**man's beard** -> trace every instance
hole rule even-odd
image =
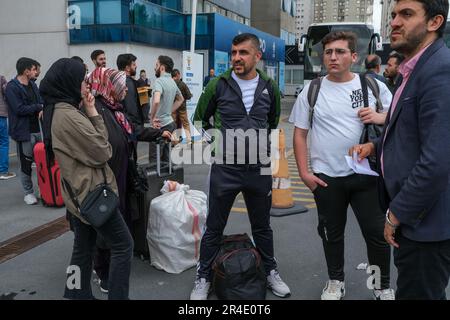
[[[130,73],[131,78],[132,77],[136,76],[136,70],[131,70]]]
[[[159,69],[157,70],[155,70],[155,75],[158,79],[160,77],[161,73]]]
[[[248,71],[244,64],[238,63],[234,65],[233,66],[233,71],[237,74],[244,76],[245,76],[249,73],[249,69]],[[240,66],[242,71],[238,73],[235,68],[236,66]]]
[[[404,41],[395,43],[391,41],[391,47],[392,49],[397,51],[402,54],[407,55],[415,51],[423,41],[426,37],[427,33],[426,29],[424,28],[417,27],[416,29],[411,31],[408,36],[404,36]]]

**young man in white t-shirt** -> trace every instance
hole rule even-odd
[[[300,175],[303,181],[314,194],[319,218],[318,232],[322,239],[327,263],[329,278],[321,296],[321,300],[339,300],[345,295],[344,276],[344,237],[348,206],[351,205],[361,228],[367,247],[369,264],[379,266],[381,273],[381,286],[374,291],[375,299],[392,300],[395,294],[390,287],[390,249],[383,236],[384,222],[384,214],[381,210],[378,202],[376,177],[365,175],[355,174],[346,163],[345,156],[351,146],[358,143],[365,123],[383,124],[386,115],[375,111],[376,99],[369,87],[368,92],[369,108],[364,108],[363,92],[359,76],[350,71],[351,66],[357,59],[356,46],[357,42],[356,35],[350,32],[333,32],[326,36],[322,42],[324,51],[323,62],[329,74],[322,80],[311,123],[309,118],[308,85],[297,98],[289,120],[295,124],[294,145],[296,160]],[[380,98],[385,113],[390,105],[392,97],[386,86],[377,80],[380,91]],[[312,173],[308,171],[307,155],[308,151],[307,136],[310,129],[310,152]]]

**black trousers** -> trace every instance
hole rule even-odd
[[[419,242],[408,239],[401,234],[401,230],[397,230],[395,238],[400,247],[394,249],[394,263],[398,270],[396,299],[401,300],[446,300],[446,295],[445,290],[449,283],[450,271],[450,240],[435,242]]]
[[[80,271],[80,288],[69,288],[66,283],[64,298],[70,299],[83,300],[93,299],[91,287],[92,265],[92,260],[96,239],[97,233],[101,235],[111,250],[111,261],[109,271],[109,277],[108,286],[109,290],[108,299],[113,300],[129,299],[129,278],[130,274],[131,260],[133,253],[133,240],[120,212],[118,210],[104,225],[99,228],[95,228],[82,222],[75,216],[71,215],[71,223],[73,227],[75,236],[71,261],[69,265],[78,267]],[[68,274],[68,278],[72,275]]]
[[[237,195],[242,191],[247,208],[253,237],[256,247],[261,255],[267,275],[271,270],[276,269],[276,263],[274,258],[273,239],[273,233],[270,224],[270,213],[272,198],[271,194],[272,186],[272,177],[269,175],[260,175],[260,168],[250,168],[244,165],[221,165],[213,164],[211,168],[209,195],[209,211],[206,223],[206,230],[201,241],[199,268],[197,277],[211,280],[211,268],[220,248],[221,239],[229,216],[230,211]]]
[[[384,238],[385,215],[380,208],[377,193],[377,177],[355,174],[345,177],[330,177],[324,174],[316,174],[319,178],[327,183],[328,187],[317,187],[313,192],[317,206],[319,219],[318,232],[322,239],[330,280],[344,281],[344,237],[348,206],[351,205],[360,227],[366,243],[369,263],[380,267],[381,277],[381,289],[386,289],[390,287],[390,247]]]

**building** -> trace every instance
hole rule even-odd
[[[373,0],[315,0],[313,12],[315,23],[342,22],[362,22],[372,24],[373,22]]]
[[[197,0],[197,13],[216,13],[229,18],[242,24],[250,25],[251,9],[251,0],[236,0],[232,1],[226,0]],[[183,13],[188,14],[192,14],[192,0],[183,0]]]
[[[313,21],[313,14],[314,0],[296,0],[296,41],[300,40],[301,35],[306,34],[309,26]]]
[[[251,0],[251,26],[255,28],[273,35],[284,40],[286,45],[294,45],[296,37],[296,23],[295,18],[297,11],[296,7],[297,3],[296,0],[281,0],[281,2],[274,0]]]
[[[182,69],[182,51],[190,49],[191,16],[183,13],[185,2],[181,0],[50,0],[29,1],[25,6],[23,0],[2,0],[0,14],[0,51],[2,58],[0,62],[0,72],[10,79],[16,74],[15,65],[18,58],[26,56],[36,59],[41,63],[43,76],[53,62],[62,57],[80,56],[92,71],[94,66],[90,59],[90,53],[96,49],[103,49],[107,57],[107,66],[116,68],[116,57],[122,53],[132,53],[137,56],[138,69],[144,69],[153,84],[154,78],[154,65],[158,55],[167,55],[172,57],[176,68]],[[202,11],[209,10],[208,6],[222,4],[227,11],[220,13],[202,13],[197,16],[196,41],[196,52],[204,55],[204,75],[211,66],[223,70],[229,67],[231,42],[232,38],[241,32],[251,32],[257,34],[262,43],[263,59],[259,66],[280,83],[280,88],[284,87],[284,42],[279,38],[248,26],[245,19],[249,19],[251,3],[247,0],[240,1],[241,6],[225,5],[229,2],[237,5],[239,1],[206,1],[199,1]],[[234,19],[228,18],[232,8],[241,14]],[[244,18],[244,23],[238,23],[240,16]]]
[[[380,31],[383,41],[388,42],[389,42],[389,37],[391,32],[391,28],[390,23],[392,19],[391,17],[391,13],[393,8],[395,4],[395,0],[383,0],[382,8],[381,25],[381,29]]]

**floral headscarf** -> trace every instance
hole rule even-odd
[[[124,72],[108,68],[98,67],[89,75],[87,80],[91,88],[91,93],[96,97],[100,96],[110,110],[114,111],[115,117],[127,134],[132,134],[132,128],[130,124],[123,113],[123,107],[120,101],[124,99],[126,94],[126,73]]]

